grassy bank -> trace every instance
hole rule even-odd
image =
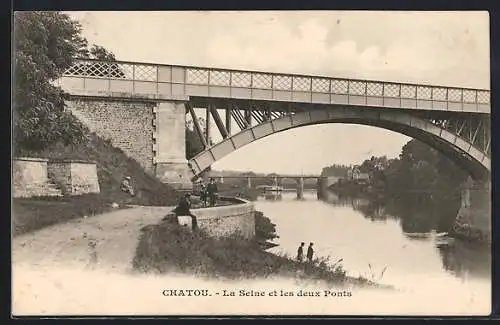
[[[43,197],[36,197],[24,199],[14,199],[12,210],[12,232],[13,236],[24,234],[33,231],[52,225],[68,221],[69,220],[85,216],[90,217],[113,210],[113,208],[108,200],[100,195],[92,194],[88,194],[75,197],[55,197],[51,198]],[[124,206],[119,207],[124,209]]]
[[[13,234],[17,235],[42,228],[47,226],[80,217],[96,215],[111,210],[112,203],[116,203],[121,207],[125,205],[140,205],[169,206],[177,204],[179,194],[169,186],[161,182],[152,175],[147,173],[138,162],[130,158],[121,150],[113,146],[110,141],[105,140],[92,133],[88,135],[88,141],[78,145],[66,145],[62,143],[56,143],[41,151],[21,151],[18,156],[39,157],[53,159],[78,159],[96,162],[100,193],[69,197],[56,198],[52,197],[39,197],[26,199],[14,198],[12,205],[12,214]],[[126,175],[131,177],[136,193],[134,197],[120,190],[121,181]]]
[[[96,162],[97,171],[100,187],[100,194],[113,202],[143,205],[171,205],[177,203],[177,193],[169,186],[164,184],[152,175],[147,173],[138,162],[128,156],[120,149],[112,145],[110,141],[100,138],[94,133],[89,133],[87,142],[77,145],[68,145],[58,142],[39,152],[23,152],[19,155],[31,157],[39,157],[51,159],[77,159]],[[125,176],[130,176],[137,193],[134,198],[120,190],[121,182]]]
[[[145,226],[143,229],[133,262],[134,269],[139,272],[149,272],[158,273],[179,272],[191,274],[204,278],[235,279],[267,278],[276,276],[324,281],[332,285],[339,286],[350,284],[369,286],[377,285],[365,279],[347,277],[342,267],[330,267],[327,260],[315,260],[311,263],[300,263],[286,256],[280,256],[267,252],[261,248],[257,241],[244,239],[236,235],[228,238],[212,238],[202,231],[193,233],[187,229],[176,224],[165,221],[161,224]]]

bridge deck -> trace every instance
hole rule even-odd
[[[65,91],[74,96],[88,96],[122,98],[142,98],[156,100],[186,99],[192,96],[199,97],[256,100],[320,104],[342,104],[346,105],[444,111],[484,113],[489,114],[491,110],[489,90],[398,83],[301,75],[180,66],[116,61],[79,60],[66,71],[58,83]]]

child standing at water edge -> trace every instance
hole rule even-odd
[[[303,260],[303,248],[305,244],[306,243],[302,242],[299,247],[297,253],[297,260],[298,262],[302,262]]]
[[[307,253],[307,258],[309,262],[312,262],[314,251],[312,245],[313,247],[313,243],[311,242],[308,248]]]

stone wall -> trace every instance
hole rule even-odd
[[[470,179],[462,185],[461,206],[457,214],[457,217],[453,226],[453,232],[458,235],[468,238],[467,239],[491,242],[491,220],[492,216],[491,211],[491,186],[490,182],[475,182]]]
[[[57,161],[50,161],[48,164],[48,172],[49,178],[53,180],[57,184],[58,184],[65,195],[79,195],[89,193],[100,193],[100,187],[97,174],[97,168],[95,163],[93,162],[74,160],[59,160]]]
[[[226,237],[236,233],[238,233],[244,237],[249,239],[255,237],[255,211],[253,203],[242,199],[233,199],[233,205],[203,208],[196,209],[192,209],[192,213],[197,216],[198,224],[199,228],[206,231],[210,235],[216,237]],[[179,216],[179,223],[190,227],[191,223],[190,217],[184,218]]]
[[[60,195],[60,192],[54,189],[50,188],[50,184],[47,171],[48,159],[34,158],[20,157],[12,159],[12,196],[17,198],[18,197],[45,196]]]
[[[154,174],[154,144],[153,140],[154,126],[154,120],[153,108],[158,104],[151,102],[138,100],[134,101],[128,100],[119,100],[89,99],[79,100],[75,99],[66,101],[68,109],[87,126],[94,132],[101,137],[110,140],[114,146],[121,149],[125,154],[139,162],[144,169],[150,174]]]

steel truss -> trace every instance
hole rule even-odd
[[[194,128],[204,147],[204,151],[211,148],[209,140],[211,120],[213,120],[223,140],[237,133],[269,121],[303,112],[311,111],[316,109],[315,105],[298,105],[287,103],[275,103],[247,101],[214,101],[206,102],[194,100],[194,103],[188,102],[186,108],[194,122]],[[423,112],[417,110],[413,112],[404,111],[415,116],[428,121],[439,128],[459,137],[487,156],[491,158],[491,134],[490,129],[491,125],[489,115],[485,114],[463,114],[452,112]],[[206,129],[202,130],[198,122],[198,118],[194,110],[193,105],[198,109],[205,110]],[[225,121],[220,117],[219,110],[225,111]],[[231,128],[235,124],[238,128]]]

